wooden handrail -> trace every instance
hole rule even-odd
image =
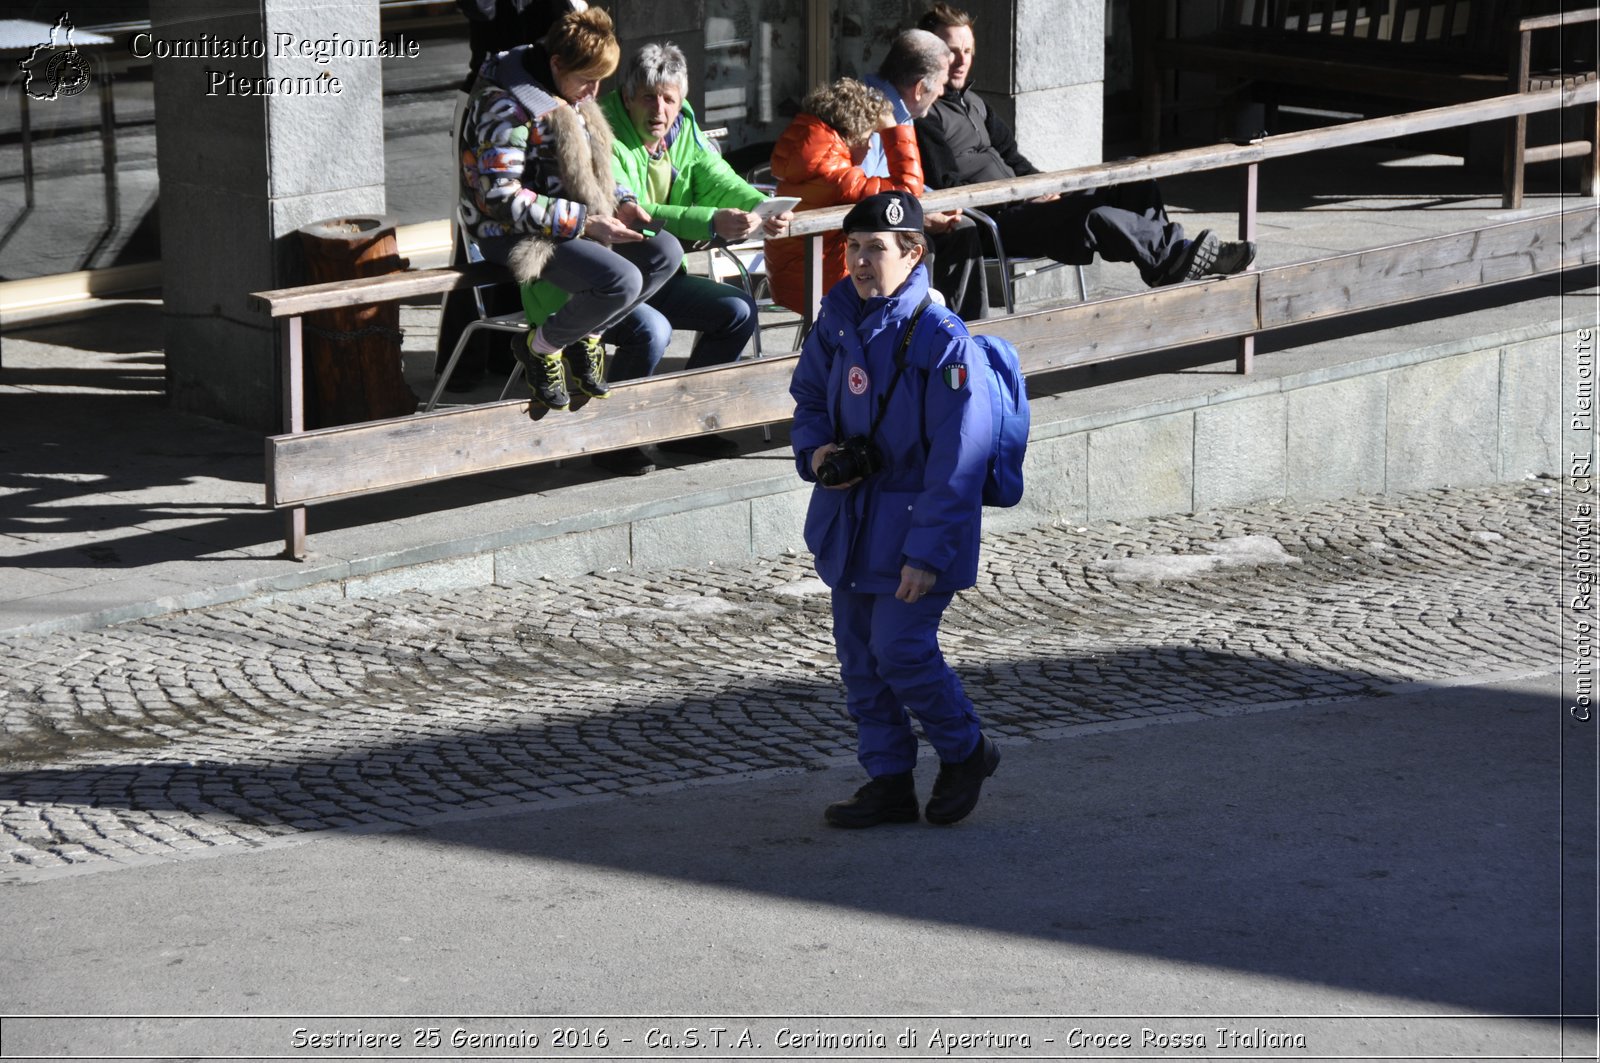
[[[1523,32],[1548,29],[1600,20],[1600,9],[1590,8],[1583,10],[1568,11],[1557,14],[1530,17],[1521,20],[1518,24],[1519,31]]]
[[[1600,101],[1600,82],[1505,96],[1270,137],[1249,144],[1210,146],[930,192],[921,198],[926,210],[989,206],[1037,196],[1236,167],[1304,154]],[[478,266],[474,272],[451,268],[399,273],[382,277],[253,293],[254,304],[276,319],[318,310],[418,297],[506,278],[498,267]],[[838,230],[849,206],[801,212],[790,226],[791,236],[807,236]]]

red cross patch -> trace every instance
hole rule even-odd
[[[850,391],[853,395],[860,396],[867,392],[869,385],[869,379],[865,370],[859,366],[853,366],[848,370],[847,383]]]

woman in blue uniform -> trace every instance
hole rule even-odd
[[[925,811],[929,823],[952,824],[970,814],[1001,755],[981,732],[976,712],[938,648],[938,627],[953,593],[976,582],[983,486],[992,444],[987,364],[957,315],[929,301],[923,214],[915,196],[894,191],[865,198],[845,218],[847,277],[830,290],[800,356],[790,389],[796,403],[792,439],[800,477],[815,484],[804,534],[821,578],[832,588],[834,631],[849,710],[858,727],[858,757],[871,780],[852,797],[826,807],[826,822],[846,828],[918,820],[920,811],[913,780],[918,745],[909,716],[915,716],[942,763]]]

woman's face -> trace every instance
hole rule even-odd
[[[552,57],[550,63],[556,91],[559,96],[570,104],[576,104],[594,98],[597,94],[602,79],[567,70],[558,57]]]
[[[862,300],[891,295],[904,283],[921,259],[923,250],[915,245],[909,251],[902,251],[897,235],[893,232],[852,232],[847,235],[846,250],[846,262],[850,278]]]

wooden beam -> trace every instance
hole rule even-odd
[[[1557,14],[1531,17],[1521,20],[1518,25],[1519,30],[1525,31],[1546,29],[1592,21],[1600,20],[1600,9],[1591,7]]]
[[[609,399],[588,401],[568,412],[549,411],[531,420],[528,400],[506,401],[387,420],[272,437],[267,440],[269,503],[278,508],[410,486],[438,479],[540,463],[634,445],[784,421],[792,416],[794,406],[787,389],[797,355],[786,355],[654,378],[613,384]]]
[[[1591,207],[1324,259],[976,324],[973,330],[1001,335],[1017,344],[1028,375],[1281,327],[1558,271],[1594,262],[1598,222]],[[462,409],[274,437],[267,441],[269,503],[280,508],[405,487],[440,478],[498,470],[612,449],[782,421],[793,415],[788,384],[796,354],[617,384],[611,398],[529,420],[527,401],[494,403]]]
[[[326,283],[252,293],[250,297],[252,307],[265,312],[274,318],[298,316],[314,311],[400,300],[441,293],[468,286],[512,282],[511,274],[505,267],[484,263],[471,266],[400,272],[382,276]]]
[[[1574,268],[1596,262],[1597,218],[1592,206],[1575,210],[1514,221],[1490,227],[1261,271],[1262,328],[1269,329],[1374,309]]]
[[[1016,345],[1025,375],[1081,366],[1244,334],[1257,329],[1256,274],[1243,275],[1165,288],[1014,317],[996,318],[970,324],[971,332],[999,335]]]

